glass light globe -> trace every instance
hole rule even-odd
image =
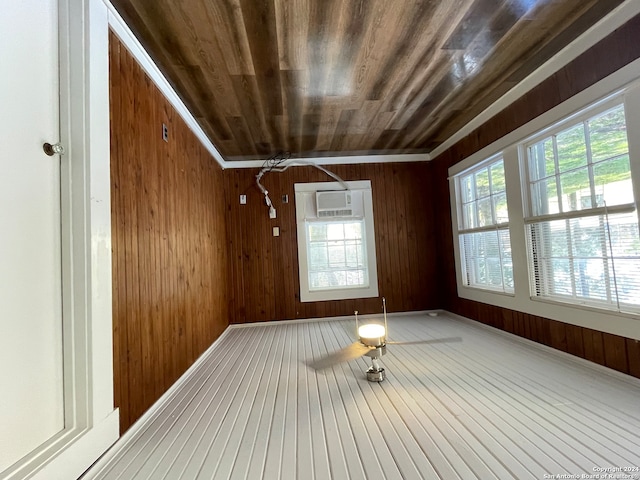
[[[385,336],[386,332],[383,325],[375,324],[366,324],[359,327],[358,332],[359,337],[361,342],[369,346],[377,346],[385,344]]]

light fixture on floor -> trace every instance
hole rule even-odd
[[[388,333],[387,322],[386,301],[383,296],[383,321],[369,321],[365,324],[360,324],[358,317],[358,311],[355,311],[355,334],[359,340],[348,346],[314,361],[306,364],[316,370],[322,370],[344,362],[367,356],[371,358],[371,365],[366,372],[366,379],[372,382],[381,382],[386,378],[385,369],[380,366],[380,358],[387,353],[387,345],[409,345],[459,342],[463,340],[459,337],[453,337],[436,339],[399,342],[387,340]]]
[[[372,382],[382,382],[385,378],[385,370],[380,365],[378,360],[386,353],[387,319],[386,312],[386,300],[383,296],[384,325],[377,323],[371,323],[359,325],[358,318],[358,311],[355,312],[356,330],[360,341],[364,346],[368,347],[368,351],[364,354],[371,358],[372,366],[366,371],[367,379]]]

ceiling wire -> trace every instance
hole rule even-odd
[[[276,172],[280,173],[285,171],[292,166],[312,166],[322,171],[335,180],[340,183],[344,190],[348,190],[349,188],[345,181],[336,174],[321,166],[312,161],[300,159],[291,159],[291,152],[278,152],[265,160],[260,171],[256,176],[256,183],[260,191],[265,197],[265,202],[269,209],[270,218],[276,218],[276,211],[265,187],[262,185],[261,180],[265,174],[272,172]]]

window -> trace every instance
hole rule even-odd
[[[346,288],[365,287],[369,284],[368,277],[366,251],[366,240],[363,234],[365,225],[361,219],[352,221],[305,221],[307,232],[307,250],[309,285],[309,290],[314,291],[338,287]]]
[[[300,297],[302,302],[313,301],[377,297],[378,293],[371,186],[369,181],[347,182],[349,190],[345,191],[340,183],[329,182],[302,184],[295,184],[300,284]]]
[[[457,176],[457,202],[460,210],[458,216],[459,221],[458,232],[463,284],[467,286],[510,293],[514,291],[513,270],[509,230],[504,167],[503,158],[491,158],[471,171],[465,172]]]
[[[632,69],[620,70],[517,128],[449,168],[449,188],[457,293],[461,298],[631,338],[640,338],[640,227],[638,219],[638,204],[640,197],[640,63],[638,59]]]
[[[640,240],[631,173],[624,105],[620,104],[589,116],[581,121],[562,125],[525,145],[529,212],[525,217],[529,265],[531,296],[612,309],[622,312],[640,312]]]

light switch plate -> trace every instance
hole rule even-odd
[[[246,195],[242,194],[241,196],[240,194],[240,205],[241,203],[243,205],[247,203],[247,199]]]
[[[273,229],[273,236],[275,237],[279,237],[280,235],[280,228],[276,226],[274,226]]]

